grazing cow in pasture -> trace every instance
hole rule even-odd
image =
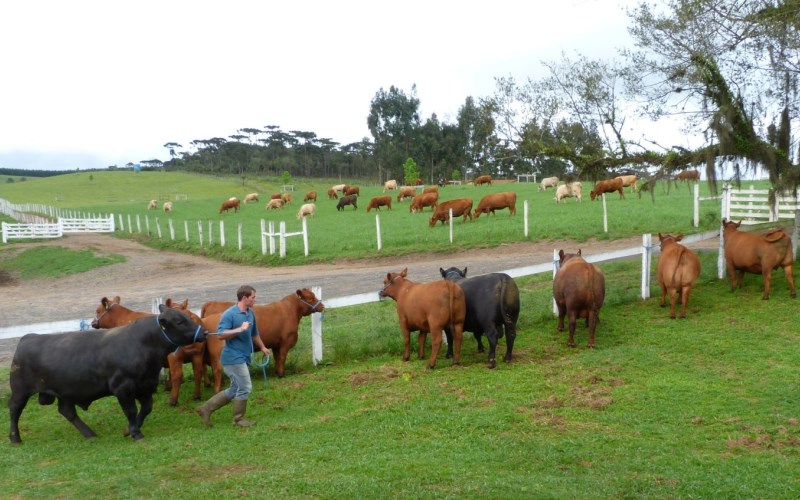
[[[246,204],[252,202],[257,202],[259,201],[259,197],[258,193],[253,192],[255,193],[250,193],[245,196],[244,203]]]
[[[457,198],[459,199],[449,200],[438,204],[429,221],[429,227],[434,227],[437,221],[441,221],[443,226],[450,218],[450,211],[452,208],[452,214],[454,218],[462,215],[462,224],[469,218],[470,222],[473,218],[472,214],[473,200],[470,198]]]
[[[264,305],[256,305],[252,307],[256,320],[256,325],[259,335],[265,346],[272,350],[275,361],[275,370],[278,377],[283,377],[285,373],[285,364],[288,351],[297,344],[299,323],[302,317],[308,316],[316,312],[322,313],[326,307],[309,288],[301,288],[277,301]],[[216,331],[216,324],[224,311],[236,303],[214,301],[203,305],[201,311],[204,327],[214,329],[208,331]],[[222,370],[219,358],[223,344],[222,341],[213,345],[208,343],[209,359],[214,375],[214,393],[221,391]],[[216,337],[212,334],[209,339]]]
[[[171,202],[165,202],[163,205],[163,209],[165,213],[171,212],[173,208],[173,203]]]
[[[369,212],[373,208],[379,211],[381,206],[387,206],[391,211],[392,197],[388,195],[382,196],[373,197],[366,208],[366,211]]]
[[[666,307],[666,295],[669,294],[670,302],[670,317],[675,320],[676,316],[675,308],[678,296],[680,296],[682,308],[679,318],[686,318],[688,300],[693,287],[701,270],[700,260],[695,253],[679,243],[683,238],[683,234],[674,235],[658,232],[661,251],[657,268],[657,278],[661,291],[660,307]]]
[[[206,339],[206,331],[180,312],[161,304],[158,316],[141,318],[128,325],[107,330],[70,332],[50,335],[28,334],[22,337],[17,346],[11,366],[9,380],[11,392],[8,401],[10,420],[9,440],[13,444],[20,444],[19,419],[30,397],[38,392],[38,403],[45,405],[58,401],[59,412],[87,439],[97,436],[77,414],[76,405],[87,411],[92,402],[107,396],[116,397],[127,419],[126,434],[138,441],[144,437],[141,431],[145,419],[153,409],[153,396],[158,384],[159,373],[168,354],[177,347]]]
[[[467,267],[462,270],[452,267],[447,270],[440,268],[440,273],[444,279],[456,282],[464,292],[466,304],[464,331],[472,332],[477,340],[479,352],[483,352],[484,348],[481,339],[482,335],[486,335],[489,345],[488,368],[492,369],[496,367],[496,348],[499,338],[506,336],[506,351],[504,359],[506,363],[511,362],[513,347],[516,336],[516,325],[520,311],[519,290],[513,278],[503,273],[494,273],[467,278]],[[450,343],[447,350],[450,352]]]
[[[275,200],[273,199],[278,199],[282,200],[282,193],[273,193],[272,195],[271,193],[270,199]]]
[[[240,207],[240,202],[237,198],[233,198],[223,202],[220,207],[219,212],[220,214],[224,212],[229,212],[227,211],[233,208],[234,212],[238,212]]]
[[[700,177],[700,174],[698,170],[686,170],[680,172],[676,175],[675,179],[683,182],[694,181],[699,181]]]
[[[620,195],[620,199],[624,199],[624,192],[622,180],[619,178],[613,178],[615,179],[603,180],[598,182],[594,187],[590,193],[590,197],[592,201],[597,197],[605,193],[610,193],[616,191],[618,191]]]
[[[630,186],[631,188],[631,192],[637,192],[637,175],[622,175],[615,178],[621,179],[624,188]]]
[[[567,254],[561,249],[559,253],[560,267],[553,280],[553,294],[558,310],[558,321],[557,330],[561,332],[564,328],[564,318],[568,315],[569,327],[568,347],[575,347],[574,336],[576,325],[578,318],[586,318],[589,334],[588,347],[595,348],[595,332],[599,317],[599,311],[603,304],[605,295],[605,287],[604,276],[599,267],[584,260],[579,249],[576,254]]]
[[[722,218],[727,269],[731,277],[731,291],[735,291],[737,285],[742,285],[745,272],[763,275],[763,300],[768,300],[771,286],[771,275],[773,270],[781,267],[789,285],[791,298],[796,298],[796,291],[793,273],[793,252],[791,238],[781,229],[775,229],[765,233],[758,233],[740,232],[738,229],[741,224]]]
[[[347,186],[346,184],[339,184],[331,187],[331,189],[335,192],[342,192],[343,195],[344,193],[344,191]]]
[[[264,206],[268,210],[278,210],[283,208],[285,203],[282,199],[272,199]]]
[[[412,200],[410,206],[409,211],[415,213],[418,211],[422,212],[425,207],[431,207],[431,211],[434,211],[437,205],[438,201],[439,193],[425,193],[415,196]]]
[[[348,187],[344,194],[347,196],[352,195],[359,196],[360,194],[360,188],[357,186],[350,186],[352,187]]]
[[[547,187],[557,188],[559,182],[559,178],[555,176],[551,177],[543,178],[538,187],[537,191],[546,191]]]
[[[429,186],[424,188],[422,192],[423,194],[427,193],[431,193],[435,192],[438,193],[439,191],[439,186],[437,185],[433,185],[435,186]]]
[[[474,212],[474,218],[478,218],[483,213],[496,215],[494,211],[508,208],[512,216],[516,214],[516,193],[512,191],[502,192],[487,195],[482,198]]]
[[[412,199],[416,196],[416,192],[415,188],[411,187],[402,187],[399,192],[397,196],[397,202],[401,202],[403,200],[407,198],[412,198]]]
[[[281,199],[284,203],[284,205],[291,203],[292,199],[292,194],[288,192],[286,192],[281,195]]]
[[[418,331],[418,357],[423,360],[427,333],[432,333],[432,348],[427,368],[434,369],[442,341],[442,330],[446,331],[447,339],[453,339],[453,365],[460,365],[466,304],[464,293],[458,285],[450,281],[443,280],[426,283],[418,283],[407,279],[407,267],[399,273],[389,272],[383,282],[384,286],[379,293],[380,298],[390,297],[396,301],[399,324],[404,342],[403,362],[410,359],[410,331]]]
[[[578,181],[567,184],[564,184],[557,186],[555,196],[556,203],[560,203],[561,200],[570,197],[575,197],[578,202],[582,202],[582,184]]]
[[[396,190],[398,189],[398,185],[396,180],[388,180],[384,183],[384,187],[383,191],[384,193],[391,190]]]
[[[475,186],[479,186],[485,184],[492,185],[492,183],[493,179],[492,179],[491,175],[482,175],[477,177],[476,177],[473,182]]]
[[[354,210],[358,209],[357,208],[357,195],[347,195],[349,196],[344,196],[338,201],[337,206],[337,211],[342,211],[346,205],[352,205]]]
[[[301,206],[297,213],[296,219],[299,219],[306,216],[314,216],[316,211],[316,206],[312,203],[306,203]]]
[[[304,203],[309,202],[316,202],[317,200],[317,192],[315,191],[309,191],[305,194],[304,199]]]
[[[153,209],[157,209],[158,205],[158,201],[156,200],[150,200],[148,204],[148,210]]]
[[[332,188],[328,188],[327,192],[329,199],[338,199],[337,191]]]

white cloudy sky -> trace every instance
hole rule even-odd
[[[169,156],[163,144],[174,141],[188,147],[190,140],[234,135],[238,129],[278,125],[284,130],[305,130],[344,144],[370,136],[366,124],[370,102],[379,89],[395,85],[408,93],[415,83],[424,120],[435,112],[440,120],[453,121],[466,96],[489,96],[494,90],[494,77],[511,75],[520,79],[545,75],[540,61],[559,59],[562,51],[572,55],[576,50],[592,58],[615,54],[614,49],[629,44],[624,7],[634,6],[636,0],[568,0],[418,1],[393,2],[348,0],[279,2],[240,0],[217,1],[143,0],[134,2],[45,0],[2,2],[0,19],[0,167],[38,169],[97,168]]]

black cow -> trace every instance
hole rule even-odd
[[[340,198],[337,204],[337,211],[344,210],[345,205],[352,205],[355,211],[357,208],[357,195],[347,195]]]
[[[111,329],[63,333],[51,335],[27,334],[20,339],[10,368],[10,381],[11,395],[8,402],[10,417],[10,440],[13,445],[21,443],[18,424],[21,415],[30,397],[37,392],[40,405],[50,405],[57,399],[59,412],[87,438],[96,437],[95,433],[82,421],[76,411],[76,405],[87,411],[92,402],[106,396],[115,395],[128,421],[126,435],[130,434],[136,441],[144,437],[140,430],[146,417],[152,410],[154,393],[158,384],[159,373],[168,354],[180,346],[204,340],[207,332],[178,310],[160,304],[160,315],[141,318],[127,325]],[[141,406],[137,414],[136,400]]]
[[[519,292],[515,281],[505,273],[494,273],[466,278],[467,268],[462,271],[452,267],[446,270],[439,268],[443,278],[457,283],[464,291],[467,308],[463,331],[473,333],[478,343],[478,352],[485,351],[480,337],[485,334],[489,342],[488,368],[496,368],[495,352],[499,338],[505,335],[507,347],[504,360],[511,362],[514,341],[516,336],[516,325],[520,310]],[[450,351],[450,346],[448,342],[448,356]]]

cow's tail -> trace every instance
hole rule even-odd
[[[452,336],[454,333],[454,317],[455,295],[456,291],[455,287],[455,283],[447,280],[444,281],[447,285],[449,294],[449,329]]]
[[[516,284],[512,278],[505,276],[501,279],[500,300],[500,304],[501,314],[504,325],[505,334],[515,333],[516,325],[515,319],[513,313],[518,317],[519,313],[519,303],[518,299],[519,295],[518,288]],[[516,311],[509,311],[508,307],[511,303],[509,294],[516,295],[517,299],[516,304]]]

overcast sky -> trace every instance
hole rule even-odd
[[[441,121],[452,122],[466,98],[492,95],[495,77],[510,75],[522,80],[546,75],[540,62],[558,60],[562,51],[572,56],[578,51],[592,58],[615,55],[615,48],[630,45],[624,8],[633,6],[637,0],[508,0],[448,2],[408,0],[403,2],[357,1],[140,1],[45,1],[3,1],[0,11],[0,167],[35,169],[100,168],[151,159],[170,159],[164,143],[176,141],[188,149],[191,140],[233,136],[240,129],[278,125],[281,129],[310,131],[345,145],[370,136],[366,123],[370,102],[379,89],[394,85],[408,94],[415,83],[423,121],[435,112]]]

